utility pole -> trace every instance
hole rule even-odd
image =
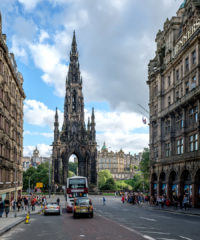
[[[15,166],[15,199],[14,206],[15,214],[14,215],[16,219],[17,215],[16,208],[17,198],[17,180],[16,173],[17,175],[16,168],[16,164]]]
[[[49,160],[49,199],[51,196],[51,184],[50,171],[50,158]]]

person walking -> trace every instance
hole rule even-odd
[[[7,197],[4,201],[4,205],[6,217],[7,218],[9,213],[10,207],[10,202],[8,198]]]
[[[122,194],[122,199],[121,200],[124,205],[125,199],[124,194],[123,196]]]
[[[58,196],[57,200],[57,204],[60,205],[60,198]]]
[[[185,210],[188,208],[189,208],[189,199],[187,195],[185,194],[183,199],[183,203]]]
[[[4,210],[4,201],[3,203],[1,196],[0,199],[0,219],[2,217]]]
[[[19,196],[17,203],[18,213],[21,207],[21,198]]]
[[[103,205],[106,205],[106,200],[104,196],[103,197]]]
[[[27,210],[28,204],[28,199],[25,197],[24,196],[24,200],[25,212]]]

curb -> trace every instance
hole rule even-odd
[[[26,217],[22,215],[20,218],[22,219],[19,219],[15,222],[6,227],[1,230],[0,231],[0,236],[1,236],[10,230],[24,221],[25,221]],[[39,213],[39,211],[35,211],[35,212],[30,213],[30,215],[34,215]]]
[[[168,212],[176,214],[191,215],[196,216],[200,216],[200,213],[196,213],[186,212],[180,211],[176,211],[165,209],[155,209],[157,208],[153,209],[154,210],[163,211],[164,212]]]
[[[14,223],[8,226],[1,230],[0,231],[0,236],[1,236],[5,233],[12,229],[12,228],[16,226],[25,220],[25,217],[22,217],[22,219],[20,219]]]

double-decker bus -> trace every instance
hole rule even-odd
[[[72,210],[74,202],[74,198],[81,197],[88,197],[88,185],[87,178],[85,177],[79,176],[76,176],[68,178],[67,177],[66,195],[66,199],[67,203],[66,208],[67,208],[67,212],[72,212]]]

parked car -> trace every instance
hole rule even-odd
[[[73,198],[69,199],[69,197],[66,203],[66,209],[67,213],[72,213],[74,204],[74,199]]]
[[[59,207],[58,203],[54,202],[49,202],[51,203],[47,203],[44,208],[44,215],[51,214],[56,214],[60,215],[61,211],[60,213],[61,209],[60,211],[60,205]]]
[[[75,198],[74,200],[73,213],[73,217],[75,218],[79,216],[86,215],[89,217],[93,218],[93,207],[91,199],[83,197],[81,198]]]

